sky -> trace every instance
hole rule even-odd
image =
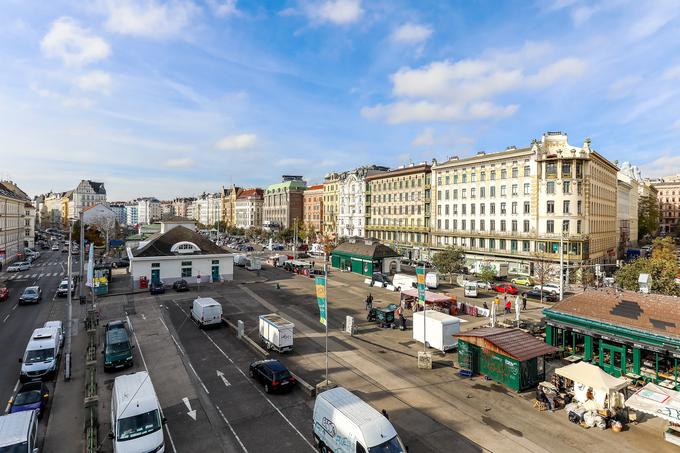
[[[484,0],[473,1],[407,0],[108,0],[78,1],[0,0],[0,178],[10,178],[31,195],[73,189],[82,178],[105,182],[109,201],[155,196],[164,199],[218,191],[221,185],[264,186],[278,182],[283,174],[303,175],[310,184],[322,182],[324,174],[371,164],[394,166],[526,145],[547,131],[565,131],[574,146],[591,137],[592,147],[611,160],[639,165],[646,178],[680,173],[680,11],[676,1]]]

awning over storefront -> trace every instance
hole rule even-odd
[[[610,375],[597,366],[584,362],[579,362],[567,366],[555,369],[555,373],[577,383],[582,384],[595,390],[612,391],[618,391],[626,387],[629,382],[625,379],[617,378]]]
[[[673,423],[680,423],[680,392],[664,388],[652,383],[649,383],[624,402],[625,406],[638,411],[662,418]]]

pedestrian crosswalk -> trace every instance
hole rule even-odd
[[[66,272],[57,272],[35,273],[26,272],[24,273],[19,273],[13,274],[7,277],[7,280],[33,279],[37,278],[38,279],[46,277],[66,276]]]
[[[58,266],[66,263],[62,262],[34,262],[33,264],[32,262],[32,267],[41,267]]]

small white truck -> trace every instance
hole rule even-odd
[[[294,330],[294,324],[286,320],[277,314],[272,313],[259,316],[259,331],[260,339],[267,349],[276,351],[281,353],[293,350]]]
[[[220,303],[211,298],[198,298],[193,301],[191,312],[191,318],[196,321],[200,328],[204,328],[213,325],[222,325],[222,307]]]
[[[460,318],[456,317],[432,310],[426,310],[425,326],[422,311],[413,313],[413,339],[421,343],[425,341],[425,335],[429,346],[440,351],[445,352],[456,347],[458,341],[452,335],[460,332]]]
[[[257,270],[261,270],[262,266],[261,264],[261,260],[259,257],[251,256],[246,259],[248,260],[247,261],[245,267],[248,270],[252,271]]]

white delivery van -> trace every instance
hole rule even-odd
[[[414,275],[405,274],[401,273],[398,273],[393,276],[392,280],[392,284],[397,291],[415,288],[417,287],[417,277]]]
[[[293,349],[294,331],[294,324],[286,320],[279,315],[274,313],[259,316],[259,332],[261,340],[267,349],[273,349],[279,352],[291,351]]]
[[[162,426],[165,422],[161,414],[161,409],[151,379],[146,371],[138,372],[115,377],[112,393],[111,404],[111,420],[112,432],[108,435],[112,440],[114,453],[164,452],[164,439]]]
[[[36,411],[22,411],[14,413],[0,416],[0,452],[19,453],[37,453],[37,432],[38,424]]]
[[[233,259],[234,263],[234,265],[243,267],[247,264],[248,260],[247,256],[244,254],[235,254]]]
[[[323,244],[317,243],[313,243],[309,252],[310,255],[319,256],[323,255],[325,251],[324,248]]]
[[[59,341],[59,346],[61,349],[64,345],[64,338],[62,322],[60,321],[46,321],[43,327],[46,328],[53,328],[57,330]]]
[[[313,416],[313,432],[315,442],[322,452],[331,451],[335,453],[380,452],[403,453],[407,451],[391,423],[380,413],[368,404],[344,388],[338,387],[318,394],[315,401]]]
[[[193,301],[191,312],[191,316],[198,324],[201,328],[212,325],[220,325],[222,322],[222,308],[221,304],[212,298],[198,298]]]
[[[261,263],[261,259],[258,257],[252,256],[247,258],[247,262],[245,266],[247,270],[253,271],[254,270],[259,270],[262,268]]]
[[[464,296],[467,297],[474,297],[474,298],[478,297],[478,287],[477,282],[473,281],[466,281],[464,284]]]
[[[428,272],[427,274],[426,272],[425,284],[427,288],[437,289],[438,285],[438,274],[435,272]]]
[[[42,327],[34,330],[28,343],[23,358],[20,359],[21,364],[20,379],[23,382],[34,380],[51,379],[56,373],[58,365],[58,359],[60,344],[60,334],[56,328],[46,327]]]
[[[432,310],[426,310],[425,326],[424,323],[423,311],[413,313],[413,339],[419,342],[424,342],[426,338],[428,345],[443,352],[455,348],[457,344],[457,340],[452,335],[460,332],[460,318]]]

